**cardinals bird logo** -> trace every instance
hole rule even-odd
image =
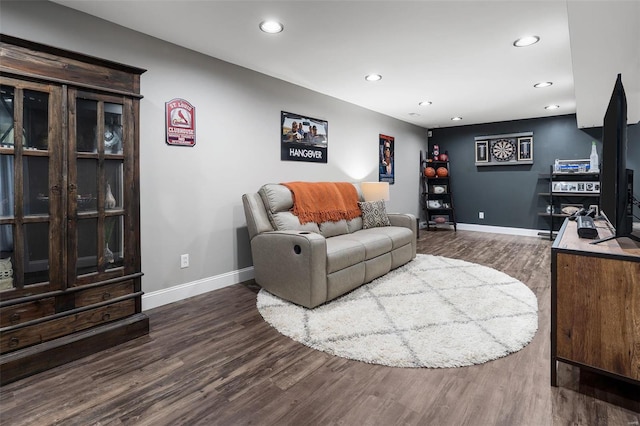
[[[171,124],[175,126],[182,127],[190,127],[191,118],[190,113],[186,110],[182,108],[178,108],[171,111]]]

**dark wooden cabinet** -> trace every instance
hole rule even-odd
[[[564,362],[640,385],[640,292],[640,244],[628,238],[621,238],[590,245],[591,240],[580,239],[577,234],[576,222],[566,219],[552,247],[551,328],[551,384],[557,387],[557,362]],[[596,220],[600,239],[612,235],[604,220]]]
[[[139,210],[139,79],[144,70],[0,34],[0,260],[0,382],[7,383],[148,333],[148,318],[141,311],[140,217]]]

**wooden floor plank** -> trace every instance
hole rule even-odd
[[[562,363],[559,370],[559,388],[550,387],[549,371],[550,341],[550,241],[541,238],[440,230],[420,233],[418,252],[457,258],[495,268],[525,283],[537,295],[539,308],[539,330],[530,344],[517,353],[481,365],[444,369],[405,369],[373,365],[332,356],[309,348],[279,334],[263,320],[255,306],[258,287],[252,282],[242,283],[148,311],[151,329],[149,335],[0,388],[0,424],[9,425],[81,424],[86,425],[248,425],[393,425],[635,425],[640,424],[640,388],[584,372]]]

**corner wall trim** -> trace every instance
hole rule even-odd
[[[142,296],[142,310],[144,311],[208,292],[249,280],[254,278],[254,268],[252,266],[246,268],[194,281],[173,286],[169,288],[147,293]]]
[[[460,230],[474,231],[481,232],[512,235],[529,236],[533,236],[538,237],[540,232],[544,232],[545,231],[532,229],[518,228],[495,226],[485,225],[471,224],[457,223],[457,229]]]

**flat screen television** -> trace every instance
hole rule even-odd
[[[625,91],[622,82],[621,74],[618,74],[610,100],[604,118],[602,137],[603,141],[602,156],[602,164],[600,176],[600,210],[608,221],[614,232],[613,238],[624,237],[636,237],[632,235],[633,219],[632,209],[633,205],[633,171],[627,168],[627,104]]]

